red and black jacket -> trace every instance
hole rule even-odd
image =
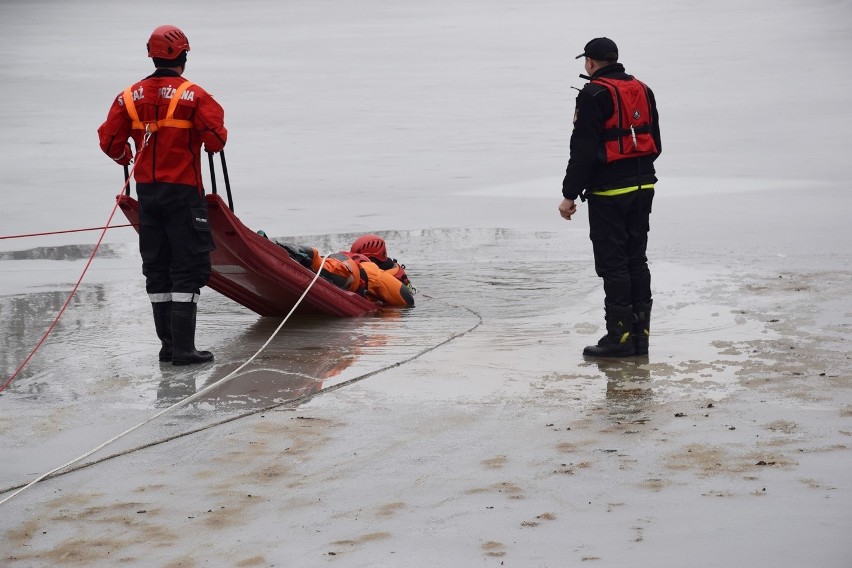
[[[577,96],[574,127],[570,143],[571,153],[563,183],[563,197],[575,200],[584,193],[640,185],[652,184],[657,181],[654,162],[662,150],[656,101],[652,90],[624,71],[623,65],[615,63],[598,70]],[[638,111],[639,118],[632,119]]]
[[[223,108],[204,89],[187,81],[172,70],[158,69],[154,74],[130,86],[115,98],[105,121],[98,130],[101,150],[113,159],[118,159],[124,151],[127,140],[133,138],[136,150],[135,180],[141,183],[174,183],[203,188],[200,154],[202,143],[207,151],[216,152],[222,150],[227,139]],[[150,133],[146,147],[144,142],[146,133]],[[173,95],[178,100],[172,105]]]

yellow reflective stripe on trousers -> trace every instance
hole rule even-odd
[[[642,189],[654,189],[654,184],[646,184],[642,185],[599,191],[595,191],[591,193],[595,195],[606,196],[611,196],[620,195],[628,193]]]

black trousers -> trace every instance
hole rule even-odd
[[[613,196],[590,195],[588,199],[590,232],[594,255],[596,274],[603,279],[607,306],[622,308],[632,305],[651,303],[651,277],[646,254],[654,189],[641,189],[629,193]]]
[[[182,184],[154,183],[137,183],[137,190],[139,205],[139,247],[143,263],[142,269],[146,279],[146,290],[154,301],[165,301],[164,295],[173,293],[188,294],[199,294],[202,287],[206,285],[211,271],[210,251],[215,249],[208,221],[206,200],[196,187]]]

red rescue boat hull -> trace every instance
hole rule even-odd
[[[210,288],[263,316],[280,317],[287,315],[316,275],[292,259],[285,249],[254,232],[243,224],[217,194],[206,195],[209,214],[209,221],[216,248],[211,254],[212,271],[208,283]],[[377,310],[379,305],[354,293],[340,289],[323,278],[318,278],[296,312],[306,314],[323,314],[340,317],[358,316]],[[130,196],[122,195],[117,197],[120,207],[130,222],[138,228],[138,202]]]

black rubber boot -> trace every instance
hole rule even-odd
[[[152,302],[153,315],[157,337],[162,341],[162,346],[159,352],[159,362],[171,362],[173,353],[172,326],[172,301],[166,302]]]
[[[171,323],[172,329],[173,344],[172,365],[176,366],[203,363],[213,361],[214,357],[210,351],[196,351],[194,340],[195,336],[197,305],[193,302],[173,302]]]
[[[631,334],[635,353],[637,355],[647,355],[649,348],[650,324],[651,309],[653,300],[646,304],[634,304],[633,308],[634,312],[634,321]]]
[[[615,307],[607,305],[606,310],[606,322],[607,334],[600,339],[597,345],[586,347],[583,352],[583,356],[596,357],[629,357],[635,355],[631,332],[633,321],[633,310],[631,306],[623,307]]]

